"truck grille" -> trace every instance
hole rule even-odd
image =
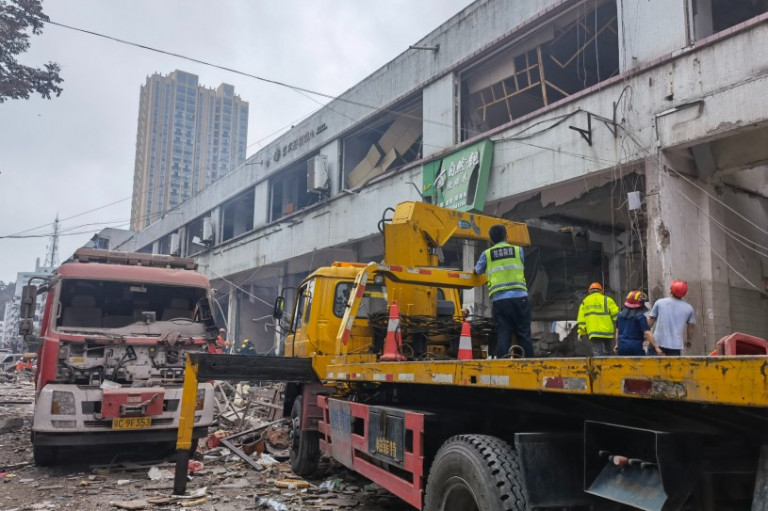
[[[101,413],[102,407],[102,401],[83,401],[81,404],[82,413],[87,415],[92,414],[97,414]],[[163,401],[163,412],[174,412],[178,410],[180,403],[180,399],[169,399]]]

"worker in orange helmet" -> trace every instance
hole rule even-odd
[[[231,345],[231,343],[226,342],[225,338],[226,332],[226,328],[220,328],[217,336],[215,340],[209,340],[208,347],[208,354],[223,354],[226,350],[227,347]]]
[[[216,344],[218,349],[222,351],[219,352],[224,352],[228,351],[228,347],[231,346],[231,343],[226,341],[226,332],[227,332],[226,328],[219,328],[219,334],[217,337]]]
[[[578,335],[587,337],[591,342],[594,356],[607,356],[612,354],[611,346],[615,344],[616,323],[619,311],[618,307],[612,298],[603,294],[603,286],[598,282],[594,282],[589,286],[588,294],[581,303],[578,314]]]
[[[644,356],[643,342],[648,341],[658,355],[663,354],[652,333],[645,315],[647,308],[645,304],[647,298],[641,291],[633,290],[627,296],[618,317],[618,328],[617,343],[614,349],[621,355],[634,356]]]
[[[690,348],[695,322],[695,315],[693,307],[687,302],[683,300],[689,290],[686,282],[682,280],[672,280],[670,287],[670,296],[656,301],[651,310],[650,314],[649,325],[654,328],[654,336],[665,355],[672,356],[679,356],[684,348]]]

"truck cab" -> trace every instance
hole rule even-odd
[[[59,447],[97,444],[166,443],[170,446],[176,437],[186,354],[205,351],[218,332],[212,318],[210,286],[206,277],[194,270],[194,262],[186,259],[79,249],[71,260],[61,265],[41,288],[47,293],[40,331],[41,342],[35,379],[36,399],[32,427],[32,439],[35,462],[43,466],[55,462]],[[213,418],[213,389],[209,382],[198,385],[194,426],[196,439],[204,436]],[[28,322],[22,320],[23,333],[31,334]],[[24,293],[28,303],[35,290],[27,288]]]
[[[347,262],[334,262],[331,266],[318,269],[307,277],[298,288],[289,319],[282,354],[289,357],[309,357],[338,354],[337,335],[343,322],[358,275],[366,268],[366,264]],[[405,286],[387,277],[387,273],[377,273],[369,279],[358,302],[357,310],[352,320],[349,339],[346,345],[346,353],[364,356],[381,353],[389,308],[393,300],[397,301],[403,314],[411,315],[453,317],[461,317],[461,302],[459,292],[453,288],[429,286]],[[423,355],[426,345],[420,351],[417,355]]]

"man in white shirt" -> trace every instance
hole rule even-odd
[[[652,328],[655,324],[654,336],[661,350],[668,356],[679,356],[684,348],[690,348],[695,321],[695,316],[693,307],[682,299],[687,294],[688,288],[687,283],[681,280],[673,280],[670,286],[670,296],[656,301],[650,313],[649,324]]]

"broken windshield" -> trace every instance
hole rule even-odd
[[[94,333],[160,335],[170,329],[185,335],[203,335],[208,327],[213,325],[206,288],[187,286],[78,279],[63,280],[58,305],[56,324],[58,330],[74,333]]]

